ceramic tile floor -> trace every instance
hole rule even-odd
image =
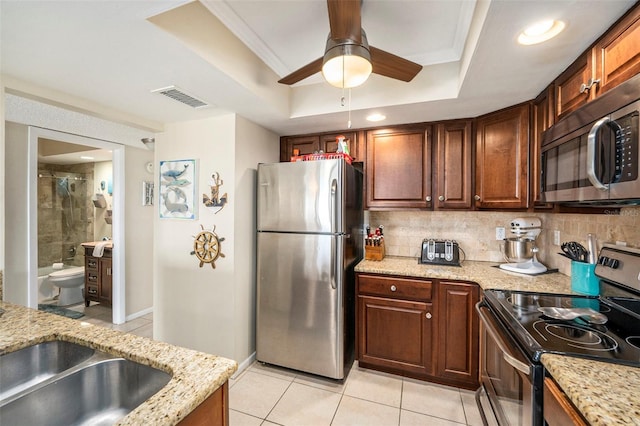
[[[324,425],[345,426],[403,426],[424,425],[445,426],[464,425],[481,426],[482,422],[475,401],[473,392],[360,368],[355,363],[344,383],[277,367],[255,363],[230,382],[230,426],[278,425],[289,426],[320,426]]]
[[[473,392],[421,381],[361,368],[355,362],[345,381],[337,381],[257,362],[230,380],[230,426],[323,426],[454,426],[459,425],[482,426],[482,421],[476,405]],[[88,308],[82,304],[69,308],[86,314],[79,320],[137,335],[152,338],[153,315],[149,314],[119,325],[111,324],[111,308],[92,303]]]
[[[112,323],[112,309],[108,307],[92,302],[89,307],[85,307],[83,303],[78,305],[66,307],[69,309],[82,312],[86,315],[77,320],[86,322],[113,329],[149,338],[153,337],[153,314],[151,313],[134,319],[123,324],[116,325]]]

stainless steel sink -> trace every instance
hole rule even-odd
[[[0,401],[0,422],[1,426],[25,425],[111,425],[126,415],[165,386],[172,377],[165,372],[133,361],[114,357],[96,350],[94,355],[72,367]]]
[[[85,361],[95,353],[94,349],[64,341],[51,341],[27,347],[23,349],[0,356],[0,402],[17,393]]]

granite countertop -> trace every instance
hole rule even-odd
[[[88,248],[95,248],[96,245],[100,243],[104,243],[107,242],[106,246],[105,244],[105,249],[112,249],[113,247],[113,242],[111,241],[95,241],[93,242],[87,242],[81,243],[82,246]]]
[[[549,373],[588,422],[593,425],[640,425],[640,368],[553,354],[544,354],[541,358],[542,363]],[[355,268],[356,272],[374,273],[423,278],[435,278],[477,282],[482,289],[502,289],[571,294],[570,277],[559,273],[552,273],[535,276],[527,276],[497,269],[494,262],[464,261],[461,267],[418,264],[418,258],[386,257],[381,261],[362,260]]]
[[[237,363],[232,360],[192,350],[94,325],[88,323],[38,311],[10,303],[0,302],[0,307],[6,311],[0,318],[0,354],[11,352],[41,342],[53,340],[63,340],[87,346],[114,355],[119,356],[160,369],[171,374],[172,378],[166,386],[117,423],[119,425],[138,425],[142,424],[165,425],[175,425],[224,384],[237,369]]]
[[[570,277],[559,273],[550,273],[533,276],[529,276],[502,270],[496,267],[499,263],[465,260],[460,267],[422,264],[418,264],[418,258],[401,257],[391,257],[387,256],[381,261],[363,260],[355,268],[355,272],[363,272],[425,278],[449,279],[475,282],[479,284],[482,289],[501,289],[557,293],[572,293]]]

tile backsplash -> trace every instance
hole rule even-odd
[[[640,247],[640,207],[628,207],[620,210],[619,214],[569,214],[514,212],[452,211],[369,211],[368,220],[372,228],[382,224],[384,228],[386,254],[393,256],[418,257],[420,253],[422,240],[428,238],[456,240],[469,260],[489,261],[502,263],[503,259],[500,249],[500,243],[495,238],[495,227],[504,227],[509,237],[509,224],[514,218],[521,217],[534,216],[541,219],[543,229],[537,241],[537,245],[540,249],[538,259],[549,268],[558,268],[560,272],[568,275],[570,271],[570,260],[556,254],[561,251],[559,246],[553,245],[553,231],[560,231],[560,241],[578,241],[586,247],[587,234],[592,233],[597,236],[599,249],[605,243],[626,242],[627,246]]]

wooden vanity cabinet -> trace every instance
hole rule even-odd
[[[431,126],[417,125],[371,130],[366,132],[366,160],[365,165],[366,193],[366,208],[428,208],[432,207],[431,196],[431,180],[432,176],[431,159]]]
[[[588,423],[573,405],[566,395],[559,387],[553,379],[549,377],[545,377],[544,381],[543,400],[543,416],[545,421],[548,426],[587,426]]]
[[[105,248],[104,253],[102,257],[93,257],[93,247],[85,247],[85,306],[89,306],[91,301],[97,302],[108,306],[112,306],[112,280],[113,276],[112,261],[112,253],[111,249]]]
[[[356,355],[360,366],[475,390],[478,386],[478,319],[474,309],[479,297],[479,288],[476,284],[371,274],[357,274],[357,348]]]
[[[528,163],[529,151],[529,103],[526,103],[482,116],[476,120],[476,154],[475,169],[476,175],[474,200],[476,209],[524,209],[528,207],[529,171]]]
[[[198,406],[182,420],[178,424],[178,426],[229,426],[229,390],[227,381],[210,396]]]
[[[456,120],[436,124],[435,136],[433,186],[433,203],[434,209],[472,209],[472,151],[473,147],[472,140],[472,120]]]

